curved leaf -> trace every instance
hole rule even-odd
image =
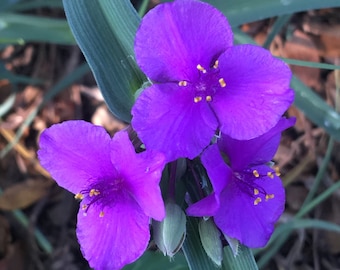
[[[340,5],[339,0],[329,0],[325,1],[315,0],[259,0],[254,1],[244,0],[231,0],[227,1],[215,0],[204,0],[213,5],[222,11],[227,16],[229,21],[232,26],[238,26],[242,24],[255,21],[277,16],[294,13],[307,10],[326,8],[333,7],[339,7]]]
[[[72,31],[87,61],[93,72],[99,87],[110,110],[120,119],[128,123],[131,118],[130,110],[134,102],[134,94],[141,86],[146,79],[137,66],[134,60],[134,55],[133,46],[135,33],[139,24],[140,19],[130,2],[125,0],[117,0],[113,1],[109,0],[94,1],[80,0],[75,1],[63,0],[66,15]]]

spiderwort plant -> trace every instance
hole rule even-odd
[[[84,257],[89,261],[90,266],[96,269],[120,269],[125,265],[134,261],[142,255],[146,249],[150,238],[149,226],[150,218],[160,221],[165,217],[165,211],[159,184],[165,159],[162,154],[149,151],[137,154],[129,139],[128,134],[124,131],[119,132],[111,139],[108,133],[101,127],[82,121],[68,121],[63,123],[54,125],[43,132],[40,138],[40,148],[38,155],[42,166],[48,170],[59,185],[75,194],[75,198],[80,199],[80,209],[78,214],[77,235]]]
[[[198,216],[212,216],[219,229],[228,237],[237,239],[243,244],[252,248],[257,248],[265,246],[271,235],[274,229],[274,225],[284,210],[285,198],[284,188],[279,177],[281,175],[277,167],[271,168],[268,164],[272,159],[278,147],[282,131],[295,124],[295,118],[288,119],[282,118],[275,127],[266,133],[256,138],[249,140],[237,140],[223,134],[217,144],[208,147],[201,156],[202,163],[205,167],[213,187],[213,192],[209,195],[196,203],[191,205],[187,210],[187,215]]]
[[[266,50],[254,45],[233,45],[233,36],[230,25],[222,13],[208,4],[195,0],[177,0],[173,2],[160,5],[151,10],[143,19],[135,38],[135,48],[136,60],[140,67],[154,83],[140,94],[132,110],[132,125],[147,148],[159,150],[166,153],[168,162],[183,157],[192,159],[199,155],[204,148],[208,146],[217,131],[239,140],[247,140],[259,136],[274,127],[293,100],[293,92],[289,87],[291,72],[284,62],[275,58]]]
[[[175,205],[177,179],[195,180],[194,170],[184,169],[185,175],[177,173],[179,158],[192,159],[182,164],[200,161],[205,168],[212,187],[212,192],[187,208],[187,215],[201,217],[212,217],[213,222],[200,223],[201,239],[206,250],[215,243],[209,239],[220,239],[220,230],[227,239],[236,239],[248,247],[262,247],[267,243],[276,222],[283,210],[285,193],[279,177],[279,171],[266,164],[272,159],[278,146],[281,132],[294,124],[294,120],[281,117],[293,100],[293,92],[289,87],[291,72],[285,63],[273,57],[267,50],[251,45],[233,45],[233,36],[230,25],[222,13],[206,3],[195,0],[177,0],[173,2],[159,5],[150,11],[143,19],[136,35],[135,44],[136,61],[153,84],[141,92],[132,109],[132,127],[139,137],[137,155],[126,131],[118,132],[112,139],[103,128],[81,121],[69,121],[55,125],[43,132],[40,139],[39,159],[59,185],[74,193],[76,198],[81,201],[78,215],[77,236],[84,256],[95,269],[119,269],[140,257],[146,249],[150,236],[149,226],[151,218],[159,222],[153,222],[154,240],[165,255],[173,256],[183,244],[186,233],[186,218],[178,205],[184,205],[184,199]],[[162,172],[169,178],[168,193],[162,194],[171,204],[167,204],[167,219],[159,184]],[[221,265],[222,255],[222,245],[217,244],[214,251],[206,253],[217,265]],[[191,193],[187,185],[188,202],[197,194],[204,194],[202,186],[192,183],[199,190]],[[170,162],[170,172],[163,170],[165,164]],[[193,251],[185,254],[198,254]],[[175,221],[179,227],[172,226]],[[177,237],[172,236],[177,231]]]

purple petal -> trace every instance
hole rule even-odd
[[[204,217],[214,216],[220,206],[220,203],[219,196],[214,192],[197,202],[189,206],[186,210],[186,212],[188,216]]]
[[[214,192],[205,198],[201,200],[194,204],[190,205],[186,211],[188,215],[195,216],[213,216],[216,212],[220,206],[220,202],[219,198],[222,191],[226,186],[232,177],[232,172],[230,168],[226,165],[219,151],[218,146],[215,144],[206,149],[203,153],[201,159],[202,163],[207,171],[210,180],[213,187]]]
[[[67,121],[60,124],[56,124],[47,129],[41,134],[39,144],[40,148],[38,155],[41,165],[46,169],[57,182],[57,184],[74,193],[80,192],[88,183],[99,179],[110,178],[116,173],[111,163],[109,150],[110,141],[110,137],[103,127],[97,126],[84,121]]]
[[[136,35],[135,46],[135,51],[137,62],[146,75],[153,80],[160,82],[188,80],[194,80],[198,74],[196,67],[199,64],[206,68],[210,67],[218,57],[227,47],[232,45],[233,37],[230,26],[223,14],[210,5],[199,1],[191,0],[181,1],[179,0],[172,3],[168,3],[157,6],[146,14]]]
[[[127,132],[122,131],[115,134],[111,144],[111,159],[114,166],[117,169],[124,180],[124,187],[128,190],[130,194],[138,203],[146,215],[160,221],[165,217],[165,210],[160,188],[159,185],[165,163],[165,158],[163,154],[150,151],[147,151],[137,155],[129,139]]]
[[[219,118],[221,131],[233,138],[241,140],[252,139],[264,133],[276,125],[282,115],[292,103],[294,97],[294,93],[289,87],[291,72],[288,66],[282,61],[273,57],[270,52],[260,47],[252,45],[239,45],[228,49],[219,59],[220,74],[226,84],[224,91],[218,91],[215,96],[212,102],[212,106]]]
[[[221,155],[217,143],[209,147],[204,151],[202,155],[201,160],[207,172],[214,190],[218,195],[221,193],[230,180],[232,174],[232,170],[227,166]]]
[[[234,170],[238,171],[242,170],[250,165],[263,164],[269,162],[274,156],[278,148],[281,136],[281,132],[295,124],[295,118],[281,118],[274,128],[270,129],[269,131],[262,135],[253,139],[249,140],[239,140],[233,139],[226,135],[222,135],[221,139],[218,142],[219,148],[229,157],[231,165]]]
[[[285,198],[285,193],[280,178],[276,176],[272,179],[269,177],[264,176],[258,178],[253,182],[249,179],[244,181],[234,178],[224,190],[221,194],[220,199],[221,206],[214,218],[216,225],[221,229],[223,233],[230,237],[238,239],[243,244],[251,248],[259,248],[265,246],[269,239],[274,229],[274,225],[284,210]],[[269,172],[273,172],[272,169],[266,166],[258,166],[250,169],[252,170],[256,169],[260,175],[265,175]],[[255,187],[260,193],[254,196]],[[256,203],[257,197],[261,197],[261,202]],[[266,194],[270,197],[266,199]]]
[[[167,156],[167,163],[181,157],[192,159],[198,155],[210,142],[214,134],[217,127],[217,121],[215,116],[209,106],[206,102],[200,102],[196,103],[193,101],[194,95],[189,86],[182,87],[168,83],[170,84],[154,85],[143,91],[137,100],[132,110],[133,119],[132,120],[132,125],[140,138],[144,143],[147,149],[161,151]]]
[[[149,217],[146,216],[134,199],[126,195],[117,192],[114,198],[116,202],[103,208],[98,204],[93,204],[89,207],[86,216],[81,209],[78,214],[77,233],[78,240],[80,244],[83,255],[88,261],[91,267],[100,270],[113,269],[120,269],[125,265],[134,261],[140,257],[146,249],[150,238],[149,225]],[[100,217],[100,211],[104,211],[104,216]]]

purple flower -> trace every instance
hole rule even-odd
[[[69,121],[54,125],[43,132],[40,138],[40,148],[38,155],[42,166],[48,170],[59,185],[75,194],[75,197],[81,200],[77,226],[77,236],[84,256],[89,262],[90,266],[96,269],[121,269],[124,265],[132,262],[142,255],[147,247],[150,236],[149,227],[150,217],[160,221],[164,218],[165,214],[164,204],[162,200],[159,183],[164,163],[164,155],[148,151],[137,155],[125,131],[119,132],[111,139],[108,133],[101,127],[82,121]]]
[[[294,93],[289,87],[291,72],[284,62],[273,57],[270,52],[258,46],[248,45],[233,46],[233,36],[230,25],[222,13],[206,3],[194,0],[178,0],[171,3],[161,4],[150,11],[143,19],[136,36],[135,45],[136,60],[142,70],[155,83],[140,94],[132,110],[132,125],[147,148],[159,150],[166,153],[168,161],[181,157],[194,158],[209,144],[215,133],[219,131],[233,138],[242,140],[255,138],[275,126],[293,100]]]
[[[235,140],[228,136],[223,136],[219,142],[209,147],[202,155],[201,160],[206,169],[214,190],[210,195],[190,206],[187,210],[187,215],[198,216],[213,216],[215,223],[226,236],[237,239],[243,244],[251,248],[258,248],[264,246],[269,239],[274,229],[274,225],[284,210],[285,198],[284,188],[279,177],[280,173],[277,168],[272,168],[265,164],[270,162],[274,155],[279,145],[281,131],[291,126],[295,123],[295,119],[288,119],[282,118],[274,128],[257,138],[245,141]],[[228,167],[225,158],[230,165]]]

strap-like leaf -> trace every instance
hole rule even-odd
[[[133,49],[134,37],[140,21],[140,18],[129,1],[123,0],[105,0],[97,1],[79,0],[75,1],[63,0],[66,15],[72,31],[86,59],[92,70],[97,82],[110,109],[118,118],[128,123],[131,118],[130,110],[134,102],[134,94],[141,86],[146,79],[137,66],[134,60],[134,53]]]

